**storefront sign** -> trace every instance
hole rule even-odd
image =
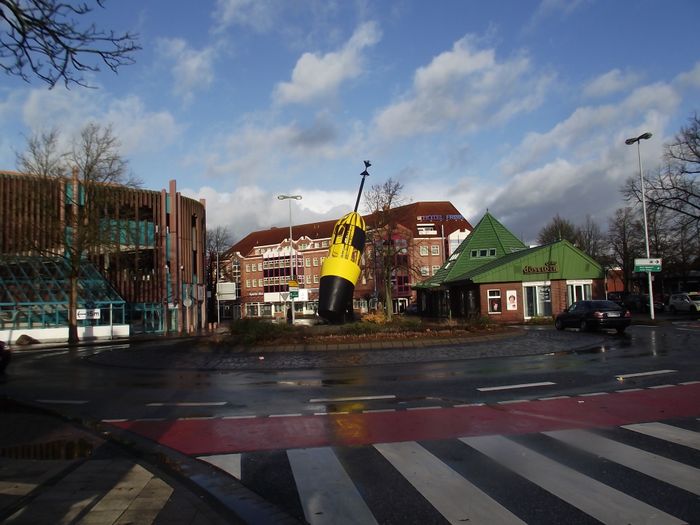
[[[535,266],[527,265],[523,267],[523,274],[553,273],[558,272],[558,266],[557,262],[550,261],[541,266]]]

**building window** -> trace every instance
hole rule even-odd
[[[319,281],[319,276],[316,274],[315,273],[313,280],[314,283],[318,283]]]
[[[501,293],[500,289],[494,290],[487,290],[488,304],[488,314],[499,314],[502,312]]]
[[[438,245],[432,245],[431,248],[431,254],[434,255],[439,255],[440,253],[440,246]]]
[[[250,264],[246,264],[245,268],[246,272],[250,272],[251,270],[251,266]]]
[[[546,317],[551,316],[552,312],[551,293],[551,286],[548,284],[532,284],[528,283],[523,285],[524,293],[525,318],[540,317]]]
[[[441,266],[435,265],[433,266],[432,267],[432,274],[435,275],[438,271],[440,267]]]
[[[427,256],[428,254],[428,247],[426,246],[421,245],[420,248],[420,255],[423,256]]]
[[[305,258],[305,265],[308,269],[311,265],[311,259],[309,258]]]
[[[314,257],[313,260],[313,266],[316,267],[318,266],[318,258]]]
[[[421,266],[420,270],[421,274],[421,276],[429,276],[429,267],[427,266]]]
[[[250,288],[251,287],[251,283],[250,279],[246,279],[245,283],[246,287],[246,288]]]
[[[489,256],[491,257],[495,257],[496,255],[496,250],[495,248],[491,248],[490,250],[489,248]]]
[[[567,281],[567,300],[569,305],[577,301],[588,300],[592,298],[592,280],[584,280],[582,281]]]

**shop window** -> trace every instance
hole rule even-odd
[[[501,314],[502,310],[501,291],[502,290],[498,289],[494,290],[487,290],[488,306],[488,314]]]
[[[592,281],[567,281],[567,305],[570,305],[575,302],[579,301],[592,299]]]
[[[526,318],[539,317],[547,317],[552,315],[551,288],[550,284],[538,284],[534,285],[524,285],[525,315]]]

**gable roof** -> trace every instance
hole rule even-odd
[[[521,241],[487,211],[471,233],[461,244],[437,272],[429,279],[420,283],[418,287],[435,287],[451,281],[460,280],[461,276],[489,263],[497,261],[504,257],[527,249],[526,245]],[[480,250],[488,250],[487,254],[495,249],[495,256],[478,257]],[[477,257],[472,256],[473,249],[477,251]]]
[[[411,231],[414,237],[420,237],[417,224],[424,222],[430,222],[434,224],[439,236],[444,228],[445,236],[457,230],[472,229],[471,225],[449,201],[434,201],[432,202],[417,202],[391,209],[396,223]],[[274,227],[269,229],[252,232],[236,243],[224,253],[226,257],[238,252],[244,257],[249,255],[254,248],[261,246],[272,246],[280,243],[289,237],[289,231],[288,227]],[[293,237],[297,240],[303,237],[313,240],[330,238],[337,219],[305,224],[293,225]],[[372,228],[372,214],[364,216],[368,229]]]

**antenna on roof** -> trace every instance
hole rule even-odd
[[[365,180],[365,178],[370,175],[367,170],[371,165],[370,160],[364,160],[365,170],[361,174],[362,178],[355,206],[354,211],[357,212]]]

